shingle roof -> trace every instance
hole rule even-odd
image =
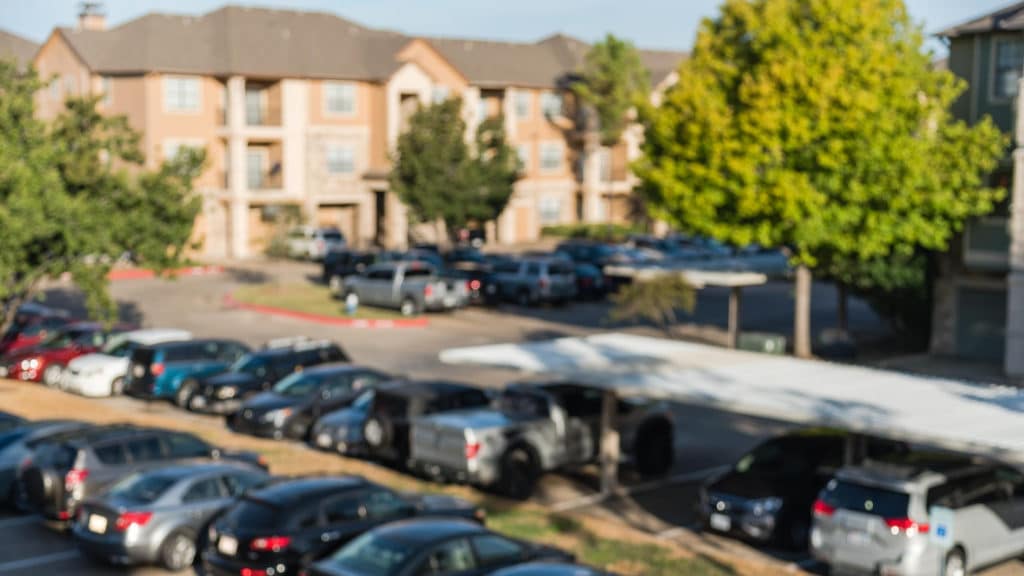
[[[1017,3],[981,16],[964,23],[951,27],[939,33],[938,36],[953,37],[999,31],[1017,31],[1024,30],[1024,2]]]
[[[31,41],[6,31],[0,30],[0,59],[12,59],[20,66],[24,66],[31,62],[39,46]]]
[[[368,28],[325,12],[307,12],[228,6],[198,17],[152,13],[105,31],[60,29],[60,33],[89,67],[100,73],[125,73],[154,71],[222,75],[238,74],[254,77],[314,77],[371,80],[384,80],[401,66],[396,54],[415,37],[390,31]],[[581,40],[558,34],[533,44],[445,38],[424,38],[474,85],[555,86],[559,79],[579,67],[589,46]],[[651,68],[652,82],[659,83],[686,55],[679,52],[641,51],[642,60]]]

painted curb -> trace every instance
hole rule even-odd
[[[355,319],[320,315],[267,306],[244,303],[237,301],[230,293],[224,296],[224,303],[226,307],[251,311],[269,315],[301,320],[319,324],[354,328],[371,329],[421,328],[429,326],[429,319],[425,317],[389,320],[379,319]]]
[[[126,268],[122,269],[116,269],[107,274],[107,278],[112,281],[147,279],[155,278],[156,274],[153,270],[136,268]],[[222,266],[196,266],[172,270],[167,272],[168,275],[176,277],[195,276],[203,276],[223,273],[224,269]]]

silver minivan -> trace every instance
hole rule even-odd
[[[834,573],[857,573],[899,576],[963,576],[971,571],[1024,554],[1024,475],[1010,467],[966,458],[937,455],[929,459],[918,458],[898,465],[874,463],[841,469],[821,493],[815,505],[810,547],[815,558],[829,565]]]

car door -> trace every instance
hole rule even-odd
[[[180,511],[183,517],[181,527],[187,527],[193,531],[197,531],[201,527],[219,510],[228,505],[231,500],[226,487],[220,476],[214,475],[195,479],[185,491],[182,498]]]
[[[348,491],[325,500],[322,505],[323,519],[322,532],[320,536],[320,542],[313,553],[314,557],[319,559],[337,549],[352,539],[374,526],[374,522],[369,516],[366,504],[367,489]]]
[[[345,372],[334,375],[323,382],[317,396],[313,401],[311,409],[311,416],[314,421],[322,415],[346,406],[351,398],[354,390],[353,382],[357,374]]]
[[[437,545],[427,552],[424,558],[413,573],[417,576],[475,576],[484,573],[480,567],[475,556],[473,548],[468,538],[456,538]]]
[[[984,507],[995,516],[991,530],[979,527],[986,536],[1000,543],[993,552],[993,561],[1019,556],[1024,550],[1024,477],[1020,472],[1008,467],[1000,467],[993,470],[992,475],[986,479],[986,483],[981,487],[980,494],[976,496],[973,503]]]

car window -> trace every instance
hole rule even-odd
[[[234,343],[220,343],[218,347],[218,353],[216,357],[219,361],[228,362],[233,362],[245,355],[248,351],[241,345]]]
[[[478,558],[483,566],[507,563],[522,558],[523,549],[521,545],[515,542],[495,534],[489,534],[480,536],[474,537],[472,542]]]
[[[366,388],[370,388],[383,381],[386,379],[383,375],[375,373],[362,373],[358,375],[352,380],[351,387],[354,390],[361,390]]]
[[[336,230],[327,230],[322,232],[322,237],[326,240],[339,242],[343,240],[343,236],[341,232]]]
[[[528,263],[526,267],[526,274],[530,276],[537,276],[541,274],[541,268],[540,264],[536,263]]]
[[[167,490],[177,482],[176,478],[156,473],[158,474],[133,474],[125,478],[116,484],[108,492],[120,500],[141,504],[152,503],[162,496]]]
[[[266,375],[268,371],[269,360],[264,356],[250,354],[239,358],[232,366],[230,370],[237,373],[245,373],[254,375],[257,377],[262,377]]]
[[[390,268],[387,269],[383,269],[373,270],[369,272],[368,277],[373,280],[389,281],[394,279],[394,270]]]
[[[417,574],[421,576],[425,576],[454,574],[476,568],[477,564],[470,543],[464,537],[444,543],[432,550]]]
[[[225,491],[229,496],[239,496],[247,490],[261,485],[266,482],[266,478],[262,475],[242,472],[230,473],[223,476],[222,479]]]
[[[778,438],[767,442],[759,446],[739,460],[735,467],[735,471],[741,473],[783,475],[792,475],[801,473],[807,470],[811,464],[813,443],[810,439],[792,438]]]
[[[243,528],[247,530],[273,530],[281,525],[281,509],[271,503],[245,497],[238,504],[229,508],[222,519],[225,525],[234,529]]]
[[[334,344],[323,349],[323,357],[325,362],[330,362],[347,361],[348,358],[344,351],[339,347]]]
[[[342,548],[328,561],[330,565],[351,573],[369,576],[387,576],[397,573],[410,553],[410,548],[407,542],[387,540],[371,532],[358,537],[348,545]],[[434,572],[418,572],[422,574],[434,574]]]
[[[358,491],[358,492],[345,494],[327,502],[323,507],[325,517],[327,524],[341,524],[360,520],[366,517],[367,511],[364,505],[363,499],[365,495],[365,491]]]
[[[499,273],[508,274],[517,274],[520,268],[520,264],[516,262],[502,262],[495,265],[494,268],[495,272]]]
[[[200,358],[203,356],[203,349],[201,345],[191,344],[183,344],[169,347],[164,350],[164,362],[180,362]]]
[[[210,457],[211,449],[209,445],[195,437],[188,434],[176,433],[165,435],[164,440],[167,445],[170,458],[178,459],[185,458]]]
[[[300,372],[295,372],[285,377],[273,386],[273,390],[275,393],[283,396],[295,398],[304,398],[317,391],[321,386],[322,378],[316,377]]]
[[[218,478],[208,478],[194,483],[187,491],[183,497],[183,502],[190,503],[201,502],[220,499],[224,496],[221,491],[221,486]]]
[[[353,391],[353,383],[351,374],[338,374],[330,381],[326,385],[325,389],[329,396],[336,398],[347,396]]]
[[[127,456],[122,443],[114,443],[103,446],[99,446],[94,449],[94,452],[99,461],[106,465],[113,466],[127,464]]]
[[[909,502],[909,497],[907,493],[889,490],[833,479],[828,484],[822,495],[823,502],[834,508],[854,511],[887,518],[904,518],[908,516]]]
[[[556,262],[548,264],[548,270],[549,274],[554,275],[567,275],[573,273],[573,268],[565,263]]]
[[[465,408],[476,407],[488,404],[489,400],[488,396],[483,392],[479,390],[467,390],[458,394],[455,408]]]
[[[301,510],[294,515],[290,520],[291,525],[303,530],[320,526],[321,522],[321,510],[319,506],[313,506]]]
[[[381,488],[376,488],[371,490],[364,496],[364,504],[367,516],[373,519],[390,518],[410,510],[412,505],[393,492],[389,490]]]
[[[405,272],[404,276],[406,279],[413,278],[417,278],[428,277],[432,275],[432,271],[427,268],[408,268]]]
[[[160,459],[164,456],[162,447],[159,438],[153,436],[145,438],[129,440],[126,444],[127,450],[133,462],[146,462]]]

